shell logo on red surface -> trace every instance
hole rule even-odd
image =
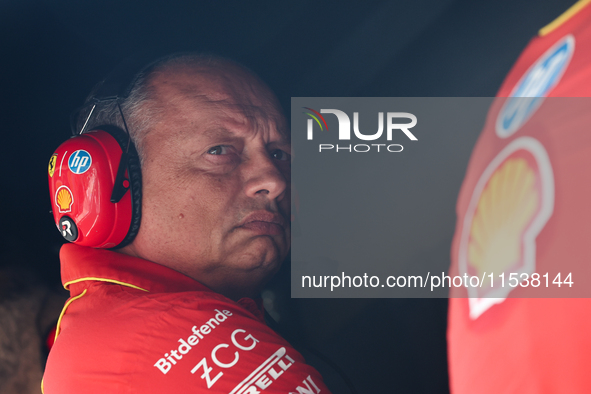
[[[73,195],[70,189],[67,186],[63,185],[57,189],[55,196],[55,203],[58,207],[59,213],[67,213],[71,212],[71,208],[74,202]]]
[[[523,137],[515,140],[503,149],[485,169],[476,185],[464,220],[461,237],[459,255],[459,269],[462,274],[475,275],[479,277],[493,275],[493,287],[490,280],[485,281],[483,287],[468,287],[470,314],[471,318],[475,319],[492,306],[503,301],[514,288],[505,284],[502,288],[499,273],[531,273],[535,272],[536,238],[552,214],[554,202],[554,184],[552,168],[546,151],[540,142],[530,137]]]

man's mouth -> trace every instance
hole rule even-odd
[[[239,227],[253,232],[259,235],[280,235],[284,233],[285,221],[280,214],[271,212],[265,210],[261,210],[250,213],[242,222]]]

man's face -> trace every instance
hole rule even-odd
[[[233,66],[229,66],[223,71],[183,68],[157,75],[152,82],[157,98],[156,124],[146,134],[144,143],[142,224],[137,237],[127,252],[175,269],[232,298],[252,295],[278,268],[290,247],[290,143],[285,121],[271,92],[251,75]]]

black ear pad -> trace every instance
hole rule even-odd
[[[129,142],[128,157],[128,171],[130,186],[132,214],[130,227],[126,236],[118,245],[110,249],[116,249],[121,248],[131,243],[134,239],[139,231],[141,220],[142,190],[142,180],[140,159],[134,144],[130,139],[127,133],[117,127],[110,125],[106,125],[94,128],[98,130],[104,130],[114,137],[119,144],[122,150],[125,151]]]

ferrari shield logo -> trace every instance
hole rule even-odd
[[[50,159],[48,166],[48,173],[50,177],[53,177],[54,171],[55,173],[55,169],[57,158],[57,154],[53,154]]]

